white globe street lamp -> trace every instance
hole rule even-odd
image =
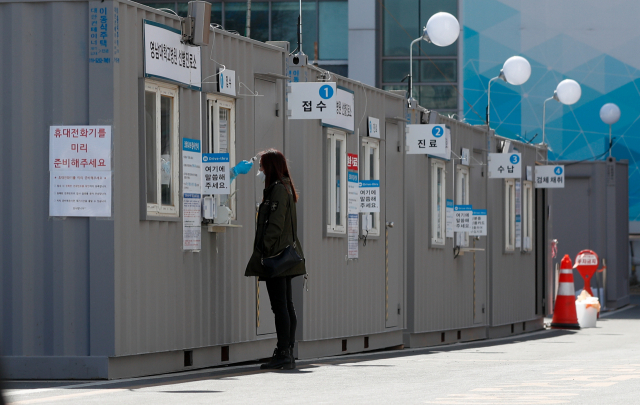
[[[546,138],[545,134],[546,112],[546,103],[551,100],[554,99],[566,105],[571,105],[576,103],[581,98],[581,87],[577,82],[571,79],[565,79],[558,84],[553,96],[545,100],[543,104],[543,133],[542,144],[544,144]]]
[[[607,103],[602,106],[600,110],[600,118],[604,123],[609,125],[609,158],[612,154],[611,147],[612,149],[612,141],[611,128],[613,124],[617,123],[620,118],[621,114],[619,107],[613,103]]]
[[[531,67],[529,62],[524,58],[520,56],[513,56],[506,60],[498,76],[491,79],[488,84],[488,101],[486,117],[487,115],[487,125],[489,128],[490,120],[490,93],[491,83],[496,80],[501,79],[506,82],[513,85],[520,85],[526,82],[529,78],[531,74]]]
[[[440,12],[433,15],[428,21],[423,30],[423,35],[411,42],[410,49],[410,63],[409,86],[409,102],[413,101],[412,92],[412,53],[413,45],[421,40],[425,40],[427,42],[441,47],[445,47],[454,43],[458,38],[460,31],[460,26],[458,20],[451,14],[443,12]]]

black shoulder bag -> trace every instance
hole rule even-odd
[[[261,263],[266,273],[265,278],[270,278],[278,276],[304,260],[298,255],[296,249],[296,231],[293,225],[292,208],[291,204],[294,204],[289,193],[289,198],[290,202],[289,211],[290,220],[292,228],[292,234],[293,240],[291,244],[287,246],[281,251],[273,256],[267,257],[262,256]]]

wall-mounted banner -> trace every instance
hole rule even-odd
[[[380,128],[379,119],[377,118],[372,117],[368,117],[368,130],[367,135],[370,137],[376,138],[380,138]]]
[[[454,205],[454,224],[453,228],[455,232],[467,232],[471,229],[472,205]]]
[[[471,228],[468,235],[475,236],[487,236],[487,210],[473,210],[472,215]]]
[[[409,124],[406,129],[406,136],[407,154],[427,154],[431,156],[438,157],[445,159],[450,159],[450,154],[451,150],[450,145],[450,129],[447,125],[419,124]]]
[[[347,169],[350,171],[358,171],[358,164],[359,164],[358,160],[358,156],[359,155],[355,154],[348,153]]]
[[[470,153],[469,149],[465,148],[462,148],[461,151],[461,160],[460,164],[462,165],[469,166],[470,162]]]
[[[218,69],[217,89],[219,93],[226,94],[233,96],[236,96],[236,88],[235,71],[228,69],[222,69]]]
[[[563,165],[558,165],[556,166],[535,166],[535,188],[565,188],[565,174]]]
[[[50,172],[50,199],[49,204],[50,208],[49,215],[67,217],[111,217],[112,181],[112,173],[108,171],[69,171],[55,170]]]
[[[454,205],[453,200],[447,198],[446,203],[446,237],[449,238],[453,238],[454,236],[453,221],[454,223]]]
[[[358,190],[359,186],[358,177],[358,173],[350,171],[348,173],[348,251],[348,259],[354,259],[358,258],[358,247],[359,225],[359,221]]]
[[[51,171],[60,170],[99,171],[107,171],[111,170],[111,126],[50,126],[49,167]]]
[[[521,220],[522,216],[521,209],[521,181],[516,179],[515,184],[515,248],[521,248],[522,228],[522,224]]]
[[[322,118],[322,126],[333,127],[343,129],[349,132],[353,132],[355,127],[354,121],[355,107],[355,102],[354,93],[349,90],[341,88],[337,88],[336,99],[336,113],[334,117]]]
[[[360,201],[359,208],[360,212],[380,212],[380,203],[379,199],[380,191],[380,180],[361,180],[360,183],[360,187],[359,191],[360,197]]]
[[[522,169],[521,153],[510,153],[506,154],[502,153],[488,153],[488,178],[514,178],[521,179]]]
[[[183,250],[201,250],[201,178],[202,172],[201,142],[198,140],[183,138],[182,143],[183,191]]]
[[[215,153],[213,154],[202,154],[203,185],[202,195],[229,194],[230,190],[230,180],[229,153]]]
[[[297,83],[288,83],[288,101],[289,119],[328,119],[335,118],[336,114],[336,82],[316,82],[308,83],[299,82]]]
[[[194,89],[201,90],[201,54],[200,47],[192,47],[181,43],[181,31],[177,29],[151,21],[144,20],[144,77],[155,77],[172,81],[182,84]]]

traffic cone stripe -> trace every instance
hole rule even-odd
[[[569,296],[574,297],[575,291],[572,284],[566,283],[560,283],[558,289],[558,291],[557,295],[560,296]]]

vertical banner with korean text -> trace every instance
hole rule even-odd
[[[521,203],[521,181],[516,179],[515,184],[515,248],[521,248],[522,226]]]
[[[454,218],[454,203],[452,199],[447,199],[446,202],[446,237],[449,238],[453,238],[454,236],[454,224],[453,226]]]
[[[348,251],[348,259],[357,259],[358,257],[359,217],[358,192],[359,187],[358,176],[358,171],[348,171]]]
[[[182,143],[183,203],[183,250],[199,251],[201,248],[201,173],[202,168],[201,145],[200,140],[183,138]]]
[[[50,216],[95,217],[111,217],[112,183],[111,158],[111,126],[51,126],[49,135],[50,143],[49,151],[50,185]]]

